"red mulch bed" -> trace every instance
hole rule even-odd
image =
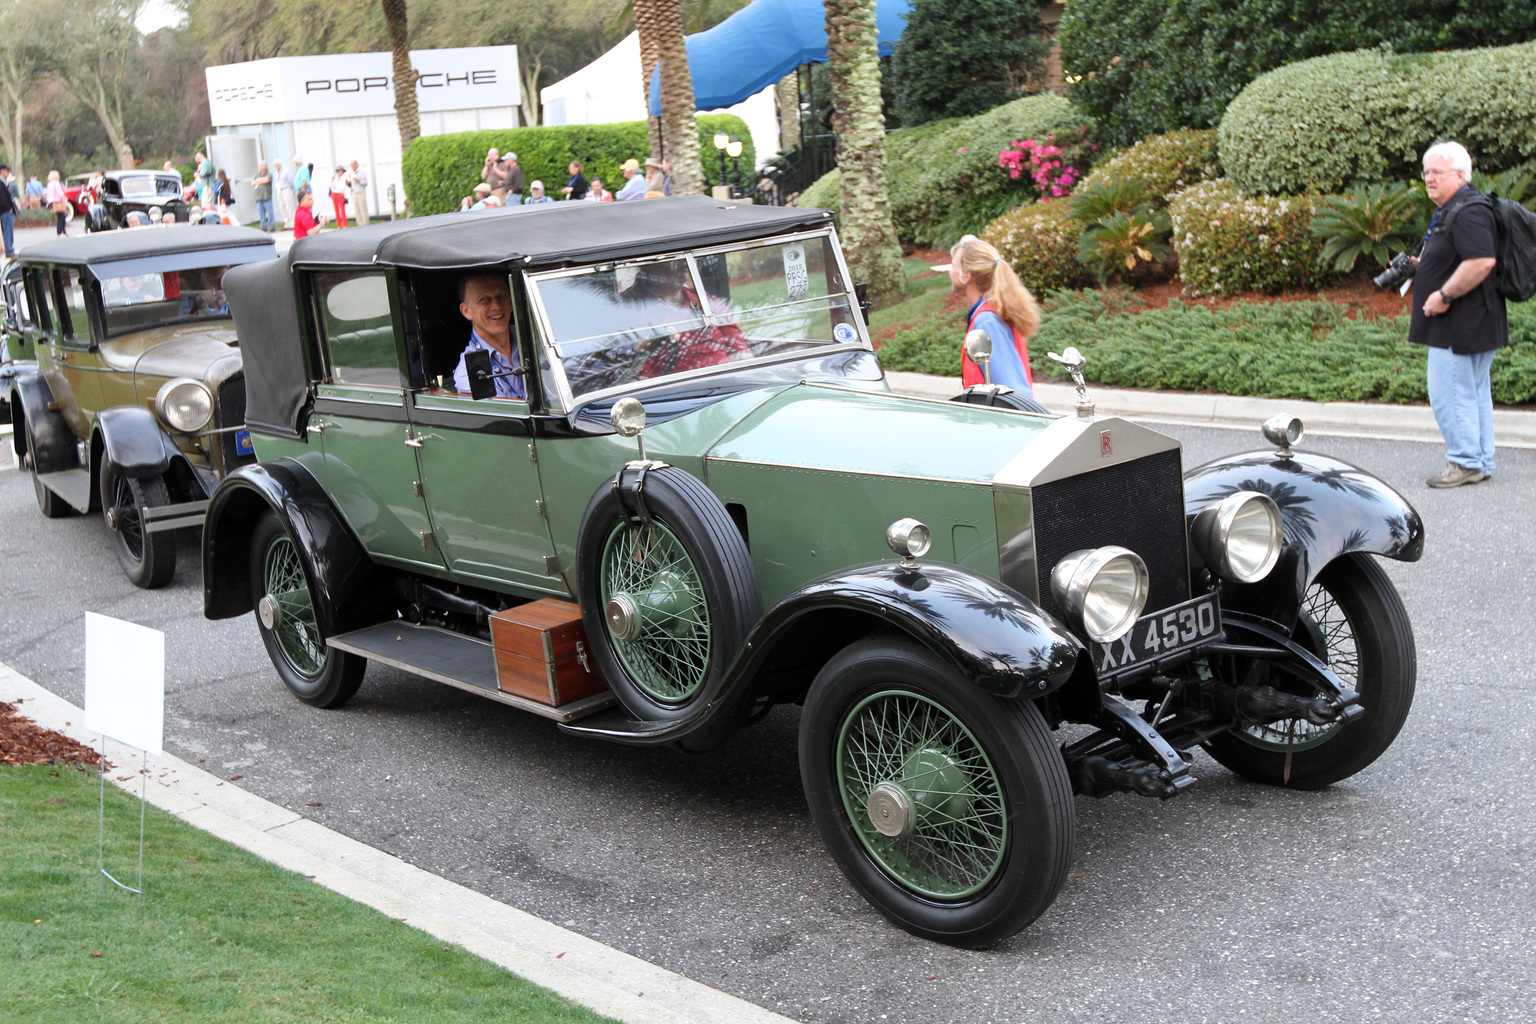
[[[1368,281],[1352,282],[1344,286],[1316,291],[1289,292],[1276,296],[1257,293],[1241,293],[1226,297],[1191,297],[1186,294],[1182,281],[1152,281],[1134,291],[1149,309],[1163,308],[1174,298],[1185,305],[1200,305],[1212,309],[1225,309],[1237,303],[1267,303],[1314,300],[1320,297],[1349,307],[1346,315],[1371,319],[1403,315],[1409,311],[1410,296],[1401,296],[1394,290],[1379,291]]]
[[[0,702],[0,765],[74,765],[85,768],[95,768],[100,764],[97,752],[59,733],[39,727],[35,723],[19,714],[15,705]]]

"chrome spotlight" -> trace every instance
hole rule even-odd
[[[1238,491],[1217,502],[1207,506],[1197,514],[1190,532],[1190,540],[1198,553],[1216,575],[1243,583],[1251,583],[1266,577],[1277,563],[1283,542],[1282,519],[1277,505],[1268,495],[1252,491]]]
[[[1269,442],[1277,446],[1279,457],[1287,459],[1291,457],[1290,446],[1298,443],[1304,434],[1304,426],[1299,418],[1279,414],[1265,421],[1261,427],[1262,434]]]
[[[886,534],[886,542],[895,553],[903,557],[901,567],[908,569],[917,569],[916,558],[926,554],[931,546],[931,533],[928,527],[917,519],[905,518],[892,523],[888,528]]]
[[[1052,595],[1069,618],[1070,624],[1096,642],[1107,644],[1119,639],[1134,626],[1144,607],[1149,593],[1149,573],[1141,556],[1123,547],[1111,545],[1094,549],[1083,549],[1070,553],[1058,562],[1051,574]]]
[[[637,438],[640,461],[646,461],[642,432],[646,424],[646,412],[642,402],[632,397],[624,397],[615,402],[610,413],[610,423],[621,436]]]

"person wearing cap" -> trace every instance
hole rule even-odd
[[[551,203],[553,199],[545,194],[542,180],[534,180],[529,186],[530,194],[522,200],[524,205]]]
[[[517,205],[521,203],[525,189],[525,181],[524,174],[518,163],[517,153],[508,152],[504,158],[506,179],[506,194],[503,198],[505,205]]]
[[[473,197],[465,197],[461,199],[461,211],[473,211],[487,208],[487,199],[493,197],[493,189],[491,185],[483,182],[475,186]]]
[[[951,250],[951,262],[931,269],[948,272],[955,290],[963,294],[970,306],[966,331],[981,329],[992,338],[992,356],[989,369],[992,383],[1004,385],[1023,395],[1033,397],[1027,340],[1038,330],[1041,318],[1038,303],[1018,278],[1012,267],[992,245],[971,235],[964,235]],[[967,387],[986,382],[984,372],[962,350],[962,384]]]
[[[645,164],[646,186],[645,198],[660,198],[666,196],[666,175],[660,160],[654,157],[647,157]]]
[[[636,159],[630,158],[620,166],[626,180],[625,184],[615,196],[615,201],[625,201],[643,198],[647,192],[646,180],[640,173],[640,164]]]

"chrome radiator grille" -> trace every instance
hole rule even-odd
[[[1139,554],[1146,563],[1150,578],[1149,612],[1189,599],[1188,560],[1180,456],[1175,449],[1106,468],[1034,487],[1032,493],[1039,592],[1043,609],[1059,617],[1063,614],[1051,596],[1050,573],[1058,561],[1073,550],[1119,544]]]

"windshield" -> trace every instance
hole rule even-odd
[[[119,181],[121,193],[124,197],[178,196],[181,190],[178,182],[166,176],[147,175],[124,175]]]
[[[109,336],[146,329],[186,320],[228,317],[229,313],[222,282],[227,266],[219,265],[176,271],[153,271],[100,279],[101,290]]]
[[[548,323],[555,360],[574,399],[641,381],[755,359],[807,353],[815,349],[861,343],[856,312],[830,237],[824,235],[745,246],[727,251],[561,273],[535,280],[534,286]]]

